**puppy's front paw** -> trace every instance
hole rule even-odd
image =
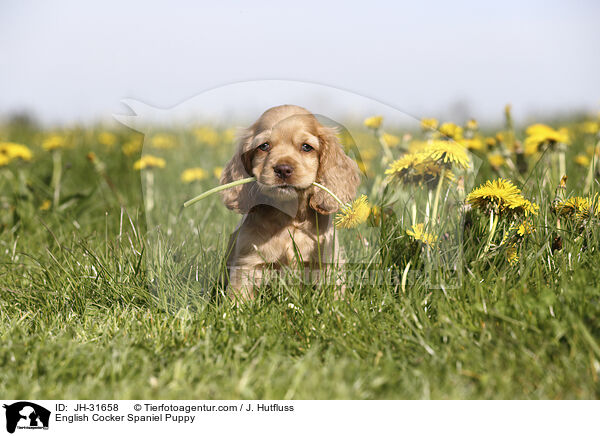
[[[336,287],[334,294],[334,300],[344,300],[345,298],[346,285],[344,284],[339,285],[339,283]]]
[[[229,267],[229,283],[227,287],[227,295],[239,305],[255,298],[255,290],[261,283],[263,274],[261,269],[242,267]]]
[[[227,296],[238,306],[243,304],[250,300],[254,300],[255,294],[253,288],[248,286],[235,287],[230,285],[227,289]]]

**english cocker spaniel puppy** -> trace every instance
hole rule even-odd
[[[252,176],[256,176],[256,181],[223,191],[221,197],[228,208],[244,215],[243,219],[230,237],[227,262],[228,276],[227,294],[236,299],[253,299],[255,287],[262,281],[265,270],[276,270],[286,266],[301,266],[315,271],[339,261],[337,245],[334,236],[333,214],[339,210],[339,204],[327,193],[311,184],[316,181],[330,189],[345,203],[353,199],[360,181],[357,163],[345,154],[339,142],[334,128],[323,126],[311,112],[292,104],[270,108],[241,135],[236,153],[223,170],[221,184]]]

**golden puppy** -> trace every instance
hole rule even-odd
[[[335,129],[321,125],[312,113],[301,107],[289,105],[270,108],[251,126],[244,131],[239,141],[237,152],[223,170],[221,180],[223,184],[254,175],[258,181],[223,191],[222,198],[228,208],[245,215],[235,232],[231,235],[227,265],[229,274],[228,293],[235,298],[247,299],[254,297],[254,286],[261,282],[263,269],[297,265],[300,258],[304,267],[317,268],[337,261],[337,244],[334,238],[333,214],[339,209],[339,204],[327,193],[311,184],[316,181],[327,187],[345,203],[353,199],[360,181],[357,164],[344,153],[338,141]]]

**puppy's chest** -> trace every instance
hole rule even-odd
[[[270,253],[271,261],[278,261],[282,263],[290,264],[296,262],[298,253],[305,262],[317,257],[319,243],[323,244],[323,235],[317,235],[316,229],[304,223],[294,224],[288,226],[277,235],[277,244],[272,245],[269,243],[263,245],[262,249],[268,251],[273,251]]]
[[[316,260],[319,252],[325,249],[324,245],[327,239],[325,235],[326,229],[320,229],[317,233],[314,223],[304,222],[298,223],[292,222],[287,225],[266,234],[259,235],[252,247],[263,262],[287,264],[291,264],[295,263],[299,254],[304,262]]]

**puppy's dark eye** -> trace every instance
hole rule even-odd
[[[309,152],[314,149],[313,147],[307,144],[303,144],[301,148],[303,152]]]
[[[270,145],[268,143],[264,143],[260,145],[259,146],[258,148],[263,151],[268,151],[270,149]]]

